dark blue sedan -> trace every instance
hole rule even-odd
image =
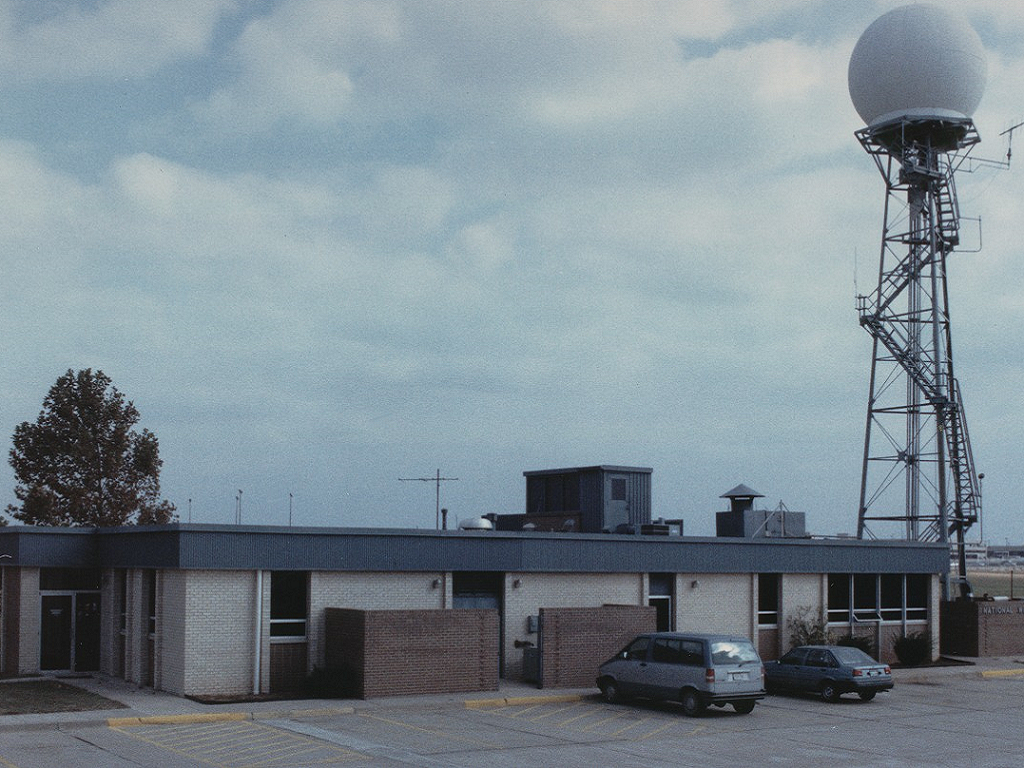
[[[809,645],[794,648],[777,661],[764,664],[767,691],[771,692],[784,691],[806,691],[819,693],[825,701],[835,701],[844,693],[857,693],[862,700],[869,701],[879,692],[891,690],[894,685],[890,667],[876,661],[858,648],[843,646],[819,645]]]

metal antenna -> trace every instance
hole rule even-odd
[[[400,481],[413,481],[434,482],[436,487],[436,517],[435,528],[440,530],[440,485],[442,481],[456,481],[460,478],[454,477],[442,477],[438,468],[434,477],[403,478],[399,478]]]

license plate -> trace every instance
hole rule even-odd
[[[749,679],[749,672],[739,672],[737,673],[730,673],[730,680],[736,681],[745,680]]]

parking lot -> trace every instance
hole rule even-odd
[[[546,699],[542,695],[511,705],[496,701],[472,708],[460,703],[424,700],[417,703],[370,702],[347,713],[318,713],[267,719],[221,719],[212,722],[91,724],[7,731],[0,737],[0,767],[21,768],[82,765],[99,766],[501,766],[732,766],[745,764],[801,766],[1019,766],[1024,764],[1024,676],[973,673],[905,683],[867,703],[852,697],[830,705],[813,696],[770,696],[745,717],[728,709],[711,709],[703,718],[685,718],[677,705],[635,702],[615,706],[587,696],[576,700]]]

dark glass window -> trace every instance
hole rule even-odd
[[[883,621],[901,621],[903,604],[903,574],[881,574],[880,580],[881,616]]]
[[[928,619],[930,577],[925,574],[907,574],[906,579],[906,607],[908,620],[924,620]]]
[[[40,572],[40,590],[49,591],[84,591],[99,590],[101,585],[101,577],[99,569],[85,568],[42,568]]]
[[[850,574],[828,574],[828,622],[850,622]]]
[[[271,637],[305,637],[308,600],[308,574],[302,571],[279,571],[271,573],[271,606],[270,629]]]
[[[880,620],[877,591],[878,577],[874,574],[854,574],[854,613],[857,620],[865,621]]]
[[[611,501],[626,501],[626,497],[627,491],[625,478],[611,478]]]
[[[780,578],[778,574],[758,574],[758,625],[778,625],[778,619],[780,588]]]

